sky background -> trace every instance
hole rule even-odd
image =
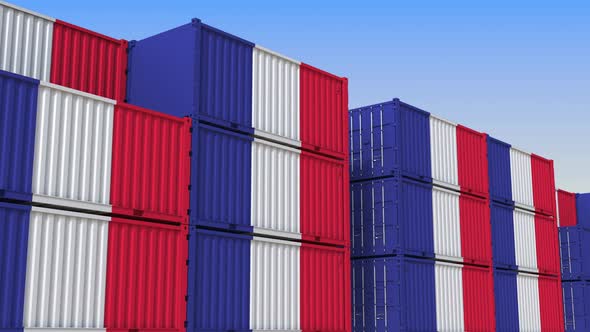
[[[317,1],[306,0],[290,1],[141,1],[109,0],[95,1],[53,0],[49,1],[9,0],[17,5],[118,38],[141,39],[188,22],[193,17],[266,47],[334,73],[349,78],[350,106],[354,107],[389,100],[395,97],[440,116],[484,132],[526,150],[555,160],[557,186],[566,190],[578,192],[590,192],[590,1],[435,1]]]

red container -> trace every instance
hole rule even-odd
[[[172,330],[177,331],[184,330],[184,323],[186,319],[187,267],[188,252],[187,225],[176,226],[114,218],[109,225],[106,292],[104,324],[108,331],[117,330]]]
[[[534,154],[531,154],[531,164],[532,180],[534,204],[536,211],[551,216],[556,216],[555,201],[555,190],[554,167],[553,161],[544,158]]]
[[[560,227],[569,226],[576,226],[577,224],[576,198],[575,194],[560,189],[557,191],[558,209],[559,215],[558,215]]]
[[[479,267],[464,265],[462,270],[463,286],[463,290],[464,326],[466,331],[496,331],[494,294],[493,275],[492,267]]]
[[[349,187],[347,162],[333,159],[302,150],[300,165],[300,184],[301,214],[300,218],[302,239],[312,241],[348,246],[350,242],[349,203]]]
[[[489,200],[465,194],[461,194],[459,198],[461,229],[461,252],[465,262],[484,265],[491,265],[492,257],[492,250],[491,229]]]
[[[303,243],[301,249],[300,257],[301,271],[301,313],[300,322],[302,331],[320,331],[347,332],[351,331],[351,306],[350,253],[348,249],[314,245]]]
[[[302,148],[308,150],[329,155],[343,160],[347,159],[348,151],[348,80],[331,74],[302,63],[300,67],[300,109],[301,113],[300,121]]]
[[[178,118],[127,104],[119,103],[115,107],[113,138],[113,153],[111,183],[111,202],[114,214],[183,223],[188,223],[189,193],[190,176],[191,122],[190,118]]]
[[[463,126],[457,125],[456,130],[457,148],[458,178],[461,190],[471,194],[483,197],[489,197],[489,191],[487,149],[487,142],[486,135]]]
[[[539,292],[539,301],[540,309],[541,327],[542,331],[564,331],[563,304],[562,289],[560,277],[539,276],[538,282]]]
[[[50,81],[53,83],[123,102],[126,92],[127,46],[127,41],[115,39],[56,19],[54,26],[53,34],[52,59]]]
[[[559,275],[560,271],[560,252],[557,228],[553,218],[539,214],[535,214],[535,236],[537,255],[537,265],[539,272],[554,275]]]

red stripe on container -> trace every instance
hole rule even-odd
[[[463,278],[464,326],[466,331],[496,331],[494,294],[493,279],[493,275],[491,267],[483,268],[465,265],[461,273]]]
[[[557,226],[554,219],[539,214],[535,214],[535,236],[537,260],[537,266],[540,272],[555,275],[559,275],[560,269],[560,264],[559,243],[557,230]]]
[[[541,331],[564,331],[563,310],[562,288],[560,279],[557,277],[540,276],[538,282],[541,325]]]
[[[488,163],[487,158],[487,144],[486,135],[463,126],[458,125],[456,129],[458,169],[459,184],[462,190],[472,194],[484,197],[489,197]]]
[[[553,160],[549,160],[532,153],[531,158],[532,184],[533,188],[533,196],[534,206],[537,211],[546,215],[555,216],[555,191],[554,168]]]
[[[488,200],[464,194],[461,194],[459,201],[460,213],[461,245],[461,252],[465,262],[476,263],[484,265],[491,265],[492,255],[491,231],[489,202]]]
[[[566,226],[576,226],[577,224],[576,198],[575,194],[562,190],[558,190],[557,193],[558,204],[559,216],[559,226],[563,227]]]

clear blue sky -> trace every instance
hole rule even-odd
[[[524,149],[555,159],[558,186],[571,191],[590,191],[590,2],[586,1],[395,1],[320,1],[316,0],[282,1],[143,1],[109,0],[95,1],[53,0],[49,1],[11,0],[18,5],[119,38],[140,39],[187,22],[193,17],[287,55],[350,78],[350,107],[387,100],[396,97],[441,116],[488,133]]]

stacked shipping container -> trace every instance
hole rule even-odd
[[[192,331],[231,330],[273,330],[350,331],[349,202],[347,162],[347,80],[286,57],[193,19],[190,23],[142,40],[130,42],[127,99],[130,103],[159,110],[174,116],[186,116],[193,119],[189,222],[190,226],[189,279],[187,328]]]

